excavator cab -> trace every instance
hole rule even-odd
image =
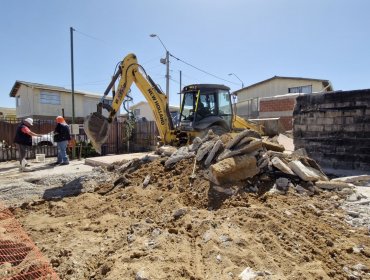
[[[222,134],[231,130],[232,126],[233,114],[231,101],[230,88],[223,85],[211,84],[195,84],[184,87],[181,93],[183,96],[180,114],[180,120],[179,129],[182,131],[191,131],[201,135],[205,133],[211,128],[216,134]]]

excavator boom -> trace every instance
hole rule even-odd
[[[143,69],[145,76],[139,71],[140,66],[134,54],[128,54],[123,60],[120,65],[119,69],[108,86],[98,106],[98,110],[85,118],[84,125],[85,131],[93,146],[98,153],[101,153],[101,145],[107,140],[109,133],[111,123],[116,114],[119,110],[120,106],[130,90],[132,83],[135,83],[146,99],[153,112],[154,116],[160,136],[163,142],[167,144],[175,142],[176,138],[167,102],[167,98],[155,84],[150,77],[146,75]],[[121,77],[111,106],[105,104],[104,99],[111,89],[120,75]],[[102,108],[109,110],[109,115],[107,118],[102,115]]]

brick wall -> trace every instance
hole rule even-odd
[[[295,149],[305,148],[310,156],[318,162],[323,168],[346,169],[370,170],[370,89],[363,90],[341,91],[326,93],[304,95],[297,97],[297,103],[294,112],[294,122],[293,129]]]
[[[278,96],[263,98],[260,99],[260,103],[259,118],[264,118],[279,117],[281,123],[285,130],[291,130],[293,127],[293,112],[296,101],[297,94],[291,94],[293,95]]]

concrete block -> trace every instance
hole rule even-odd
[[[225,183],[230,183],[235,182],[252,177],[259,173],[259,168],[256,166],[257,162],[255,156],[244,155],[240,155],[242,156],[237,156],[232,158],[228,158],[210,166],[210,180],[216,184],[221,185]]]

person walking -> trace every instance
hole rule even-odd
[[[58,155],[57,156],[57,161],[55,164],[65,165],[69,165],[69,160],[66,151],[69,139],[70,141],[71,139],[69,127],[62,116],[57,116],[56,119],[57,124],[55,129],[54,132],[54,140],[57,144]]]
[[[18,151],[19,153],[20,171],[27,171],[25,166],[29,166],[26,160],[26,153],[28,149],[32,146],[32,136],[36,136],[39,137],[43,135],[35,133],[30,130],[30,127],[33,126],[33,119],[31,118],[26,118],[26,119],[22,121],[20,125],[17,127],[14,141],[17,145]]]

